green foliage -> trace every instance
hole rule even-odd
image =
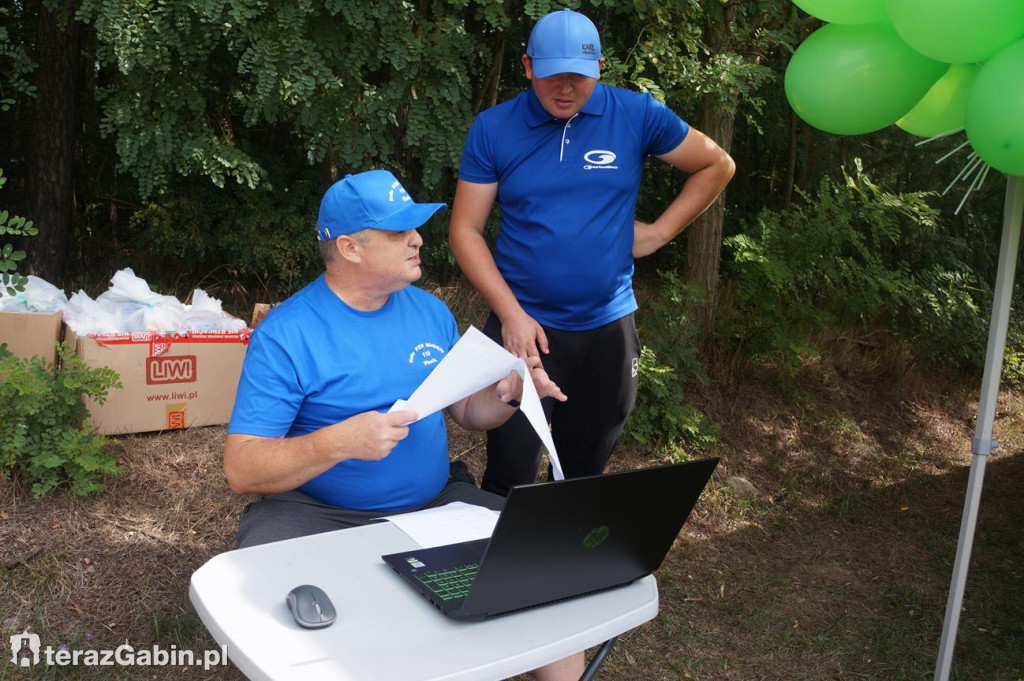
[[[109,390],[120,385],[116,372],[108,368],[90,368],[64,342],[57,348],[62,365],[59,370],[51,363],[39,357],[18,358],[0,345],[0,474],[16,476],[31,486],[33,494],[37,499],[65,483],[77,495],[82,496],[103,490],[103,475],[116,475],[122,471],[104,436],[94,433],[84,424],[89,411],[80,398],[84,395],[102,404]]]
[[[155,280],[171,280],[190,270],[194,275],[178,293],[182,296],[190,295],[192,284],[227,262],[256,281],[273,281],[286,290],[296,290],[316,276],[322,267],[312,230],[318,205],[307,181],[290,182],[283,179],[274,184],[285,189],[276,192],[264,185],[251,190],[236,186],[221,189],[211,186],[193,190],[191,196],[181,198],[170,196],[161,201],[148,202],[130,217],[132,230],[146,246],[146,252],[138,258],[136,267]],[[245,211],[237,208],[243,199],[247,205]],[[257,301],[251,299],[246,307]]]
[[[0,289],[4,290],[8,295],[14,295],[18,292],[23,290],[28,279],[17,273],[17,264],[27,256],[24,250],[15,250],[15,245],[0,238]],[[0,237],[35,236],[38,232],[32,222],[20,217],[12,215],[6,210],[0,209]],[[0,189],[6,182],[2,168],[0,168]]]
[[[36,88],[29,80],[30,75],[36,66],[29,54],[27,47],[12,36],[7,24],[10,19],[11,11],[8,7],[0,7],[0,43],[0,110],[7,111],[14,102],[10,97],[13,93],[19,93],[31,97],[35,95]]]
[[[886,331],[914,345],[918,359],[970,367],[982,355],[977,352],[985,337],[978,313],[985,294],[967,262],[967,245],[943,228],[925,193],[892,193],[871,182],[857,159],[852,175],[844,170],[842,183],[824,177],[814,198],[800,192],[805,202],[787,211],[762,210],[754,224],[745,224],[742,233],[724,240],[734,259],[731,269],[736,279],[736,302],[722,321],[719,333],[747,356],[771,356],[782,365],[792,365],[804,350],[807,337],[830,330]]]
[[[1011,316],[1008,326],[1008,340],[1004,350],[1004,355],[1001,378],[1005,383],[1017,386],[1024,385],[1024,321],[1019,317]],[[1015,301],[1015,308],[1020,301]]]
[[[642,443],[653,443],[677,454],[685,447],[707,448],[717,441],[718,427],[709,423],[700,410],[687,402],[686,386],[695,383],[707,385],[708,377],[698,357],[696,325],[687,313],[703,300],[704,294],[695,286],[684,283],[674,271],[660,272],[657,286],[638,314],[639,334],[647,341],[642,348],[638,366],[639,378],[636,407],[628,419],[624,432],[627,437]]]
[[[796,40],[786,19],[790,10],[789,3],[778,0],[761,0],[756,2],[704,3],[693,2],[667,3],[656,0],[644,0],[622,8],[636,17],[641,33],[627,58],[632,72],[630,80],[635,88],[645,81],[657,83],[669,105],[679,111],[686,111],[701,103],[743,115],[756,124],[755,114],[760,113],[764,105],[763,90],[779,75],[765,62],[764,55],[780,49],[791,49]]]
[[[655,288],[639,313],[643,337],[648,339],[651,347],[661,359],[673,367],[680,380],[685,383],[695,382],[705,386],[708,382],[708,377],[699,357],[697,342],[699,330],[691,315],[692,311],[704,303],[706,293],[700,285],[685,283],[676,271],[658,271],[658,281]]]
[[[17,102],[9,95],[18,94],[33,96],[36,88],[28,82],[27,78],[35,66],[28,54],[26,47],[13,40],[9,31],[5,24],[0,24],[0,111],[8,113]],[[8,241],[10,237],[35,236],[38,232],[32,222],[0,208],[0,290],[10,295],[23,291],[27,281],[25,277],[17,273],[18,263],[26,258],[26,252],[16,249],[16,244]],[[10,14],[10,9],[0,6],[0,16],[6,20]],[[7,182],[3,168],[0,168],[0,190]]]
[[[719,425],[709,423],[705,415],[693,405],[687,403],[683,384],[676,370],[669,366],[660,364],[654,351],[648,346],[643,346],[639,360],[639,383],[636,405],[626,424],[624,435],[639,443],[651,443],[672,453],[674,457],[683,457],[686,446],[704,450],[717,442],[720,430]]]
[[[312,228],[322,192],[337,178],[373,167],[393,170],[418,201],[450,200],[454,176],[481,82],[494,57],[494,44],[512,23],[501,0],[430,0],[418,3],[389,0],[370,3],[300,0],[190,0],[128,4],[115,0],[83,0],[74,15],[95,35],[95,56],[84,58],[98,75],[91,89],[98,107],[91,110],[93,126],[113,153],[105,174],[91,175],[85,182],[103,184],[79,195],[116,198],[93,200],[81,213],[76,238],[86,259],[103,243],[101,258],[112,270],[130,264],[167,288],[199,279],[214,268],[228,265],[283,297],[306,282],[318,265]],[[436,236],[425,234],[429,246],[445,242],[441,229]],[[160,272],[172,261],[177,271]],[[526,17],[516,17],[517,27],[525,25]],[[524,83],[516,72],[508,78]],[[426,255],[444,250],[428,247]]]
[[[118,74],[99,94],[103,107],[101,133],[115,138],[122,167],[137,178],[143,198],[164,194],[174,174],[204,176],[221,188],[229,181],[252,189],[266,181],[269,168],[259,149],[250,143],[258,129],[281,128],[288,138],[299,143],[306,163],[349,172],[376,166],[406,166],[405,181],[432,187],[440,181],[443,169],[456,165],[470,117],[471,87],[480,38],[466,31],[466,14],[492,16],[503,4],[494,0],[454,3],[436,0],[415,5],[397,0],[368,3],[295,1],[259,2],[241,0],[158,2],[140,8],[115,0],[84,0],[76,17],[96,29],[99,65]]]

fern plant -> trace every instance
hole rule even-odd
[[[940,221],[938,211],[929,205],[927,193],[893,193],[873,183],[857,160],[851,172],[844,169],[841,182],[825,176],[813,196],[800,192],[803,202],[786,211],[762,210],[753,224],[744,224],[743,232],[724,241],[733,258],[728,268],[736,283],[736,304],[722,316],[718,335],[748,357],[771,357],[779,367],[795,367],[806,350],[807,339],[820,333],[852,330],[862,332],[883,331],[910,344],[918,360],[968,368],[985,334],[977,311],[985,293],[967,263],[966,245]]]

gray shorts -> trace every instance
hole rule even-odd
[[[401,512],[387,511],[358,511],[341,508],[321,502],[306,494],[294,490],[288,492],[264,495],[247,506],[241,517],[237,534],[238,549],[324,532],[355,527],[383,521],[380,517],[394,515]],[[450,480],[437,496],[422,506],[402,512],[410,512],[444,505],[454,501],[460,501],[501,511],[505,498],[483,491],[466,482]]]

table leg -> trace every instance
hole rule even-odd
[[[616,636],[604,642],[601,646],[596,654],[581,676],[580,681],[592,681],[603,662],[613,647],[618,637]]]

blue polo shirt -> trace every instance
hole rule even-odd
[[[495,263],[525,311],[543,325],[570,331],[594,329],[629,314],[638,307],[632,290],[633,263],[634,209],[646,157],[670,152],[684,140],[690,126],[652,96],[597,84],[585,106],[571,119],[557,119],[544,110],[532,89],[477,115],[469,132],[460,168],[460,180],[476,183],[498,183],[497,201],[501,214],[500,233],[496,244]]]
[[[386,411],[396,400],[408,398],[458,340],[457,324],[444,302],[413,285],[391,294],[383,308],[368,312],[352,309],[333,293],[322,276],[271,311],[253,333],[245,358],[228,432],[268,437],[288,437],[309,433],[367,411]],[[450,467],[443,413],[438,412],[411,425],[408,436],[380,461],[353,459],[342,461],[297,489],[326,503],[353,510],[404,510],[422,505],[436,496],[447,482]]]

